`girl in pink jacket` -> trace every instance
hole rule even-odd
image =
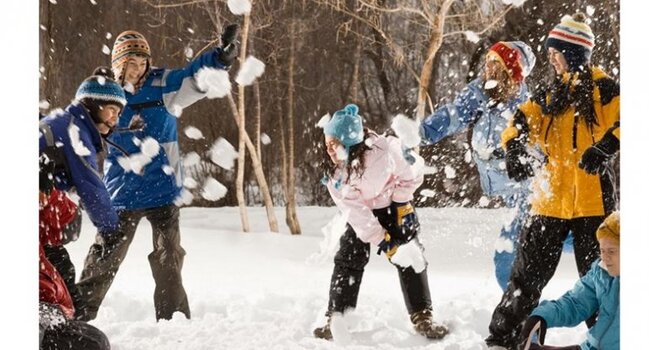
[[[325,163],[325,176],[323,180],[337,206],[347,219],[346,230],[340,240],[340,247],[334,259],[335,264],[331,280],[326,325],[315,329],[315,337],[331,340],[331,317],[334,312],[343,313],[350,308],[355,308],[365,265],[369,262],[371,246],[378,247],[378,254],[383,252],[397,268],[407,310],[417,332],[431,339],[441,339],[449,332],[445,326],[433,322],[432,307],[422,246],[418,241],[419,222],[411,202],[415,191],[423,182],[422,162],[410,163],[404,156],[400,140],[396,137],[379,135],[363,127],[357,105],[351,104],[335,113],[331,119],[324,127],[325,142],[328,159]],[[412,266],[404,267],[397,264],[399,246],[405,253],[407,244],[411,253],[413,247],[423,263],[419,270]]]

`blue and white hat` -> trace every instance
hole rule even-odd
[[[94,100],[99,103],[113,103],[119,105],[123,109],[127,102],[123,88],[113,80],[108,77],[101,75],[94,75],[84,80],[80,85],[76,93],[75,98],[78,102],[84,99],[89,99]]]
[[[339,140],[342,145],[348,148],[363,142],[364,135],[362,119],[358,112],[359,109],[357,105],[353,104],[348,104],[344,109],[336,111],[331,119],[324,127],[324,131],[325,135],[332,136]]]

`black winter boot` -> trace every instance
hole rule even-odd
[[[331,317],[327,312],[326,323],[324,326],[320,327],[314,329],[313,333],[316,338],[324,339],[329,341],[333,339],[330,326],[331,324]]]
[[[427,308],[421,311],[415,312],[409,316],[412,322],[416,331],[420,334],[430,339],[442,339],[449,332],[448,328],[444,325],[438,324],[433,321],[432,310]]]

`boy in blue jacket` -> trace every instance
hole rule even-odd
[[[109,247],[100,247],[96,244],[90,248],[78,286],[86,304],[80,319],[93,320],[126,254],[141,219],[145,218],[151,223],[153,234],[153,251],[148,257],[155,283],[154,302],[156,319],[171,319],[174,312],[179,311],[190,319],[190,310],[186,293],[182,283],[181,273],[185,252],[180,243],[178,200],[182,191],[183,176],[178,139],[177,118],[182,110],[206,96],[207,92],[200,89],[197,84],[196,75],[201,68],[210,68],[227,70],[236,58],[238,53],[235,42],[239,27],[232,25],[227,27],[221,38],[222,46],[205,52],[181,69],[168,69],[152,67],[151,51],[148,43],[141,33],[130,30],[118,35],[112,49],[112,68],[117,80],[125,88],[127,103],[119,123],[119,129],[127,131],[112,134],[109,139],[110,145],[104,167],[104,180],[114,207],[118,211],[120,227],[119,238]],[[130,155],[145,156],[146,162],[136,160],[142,168],[132,165]],[[108,251],[100,256],[97,251]]]
[[[558,299],[553,301],[544,300],[534,309],[525,324],[521,333],[521,349],[542,350],[596,350],[600,349],[613,350],[620,348],[620,306],[619,302],[620,284],[620,213],[616,211],[609,215],[597,230],[597,236],[600,246],[600,259],[594,262],[589,272],[579,280],[571,290]],[[582,344],[563,347],[555,347],[543,345],[547,327],[574,327],[585,320],[598,311],[598,317],[596,322],[588,331],[586,339]],[[539,344],[532,343],[533,335],[538,335]]]

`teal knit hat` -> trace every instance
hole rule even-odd
[[[123,88],[117,83],[109,77],[98,75],[94,75],[82,81],[76,93],[75,99],[79,101],[86,99],[94,100],[98,103],[111,103],[119,105],[123,109],[126,104],[126,97]]]
[[[339,140],[342,145],[348,148],[363,142],[364,136],[362,119],[358,112],[359,109],[357,105],[353,104],[348,104],[344,109],[336,111],[331,119],[324,127],[324,133]]]

